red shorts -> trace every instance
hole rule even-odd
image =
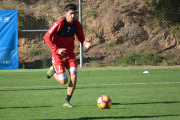
[[[76,58],[74,53],[71,53],[73,54],[63,56],[57,55],[58,56],[53,56],[52,58],[52,62],[55,70],[60,80],[65,80],[67,78],[67,74],[66,73],[65,68],[69,71],[73,71],[77,72],[77,63]]]

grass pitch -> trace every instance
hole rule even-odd
[[[73,108],[65,108],[62,106],[66,97],[66,89],[69,84],[61,85],[53,78],[47,80],[46,75],[47,69],[35,70],[27,70],[23,69],[17,70],[0,70],[0,119],[4,120],[9,119],[17,120],[36,119],[76,120],[90,120],[101,119],[99,120],[107,119],[124,119],[137,120],[141,119],[176,120],[180,120],[180,67],[163,67],[159,68],[151,67],[136,67],[114,68],[108,68],[80,68],[78,71],[78,77],[77,86],[72,98],[71,99],[71,104],[77,106]],[[96,104],[97,98],[102,95],[108,95],[111,99],[113,104],[110,109],[99,109]],[[142,71],[149,71],[150,73],[144,75]]]

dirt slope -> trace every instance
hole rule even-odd
[[[175,34],[172,27],[164,24],[160,25],[157,19],[153,15],[153,9],[148,2],[144,2],[144,0],[84,0],[82,15],[83,13],[83,25],[86,39],[92,43],[92,47],[88,50],[84,50],[85,63],[88,63],[93,60],[97,59],[104,63],[114,60],[119,56],[124,54],[130,51],[133,51],[139,54],[148,53],[152,53],[156,52],[160,54],[164,59],[168,59],[167,55],[168,56],[173,54],[180,59],[180,40]],[[46,0],[40,1],[32,1],[26,2],[29,0],[25,1],[19,1],[17,4],[17,1],[11,1],[11,4],[16,4],[16,9],[26,18],[24,23],[19,23],[19,29],[24,29],[28,27],[30,29],[49,29],[52,23],[64,16],[63,8],[67,3],[71,3],[67,0],[54,0],[50,1]],[[42,51],[48,49],[48,47],[44,45],[43,34],[39,36],[41,37],[27,38],[31,41],[28,41],[23,35],[19,35],[19,49],[20,63],[24,64],[26,62],[31,62],[34,60],[41,59],[43,58],[35,55],[30,59],[25,52],[33,47],[34,43],[35,43],[42,48],[37,47],[41,54]],[[75,51],[77,55],[77,60],[79,57],[79,50],[77,47]],[[33,24],[30,26],[26,26],[27,22],[31,23],[33,20]],[[8,1],[3,0],[3,4],[9,4]],[[76,47],[79,46],[78,40],[75,43]],[[74,0],[73,3],[78,3],[78,0]],[[180,64],[180,62],[176,61],[176,64]],[[19,20],[23,21],[21,17]]]
[[[118,56],[123,54],[129,51],[133,51],[140,54],[147,53],[151,53],[158,52],[165,59],[170,55],[174,54],[180,57],[180,52],[179,54],[180,47],[180,43],[178,38],[173,35],[173,28],[166,25],[160,26],[153,16],[153,11],[152,7],[149,7],[149,4],[143,1],[139,0],[116,0],[112,1],[106,0],[102,3],[94,6],[95,10],[95,14],[98,16],[91,22],[87,23],[88,28],[86,36],[91,42],[96,45],[86,54],[93,57],[103,58],[104,63],[105,62],[113,60]],[[92,18],[86,18],[87,21]],[[176,64],[179,64],[178,60]]]

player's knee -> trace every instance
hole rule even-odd
[[[77,72],[71,72],[70,75],[71,77],[71,81],[74,82],[76,81],[77,76]]]
[[[63,85],[67,83],[68,82],[68,78],[66,72],[63,73],[58,75],[59,79],[59,82]]]
[[[76,77],[77,79],[77,74],[71,74],[70,77],[71,77],[70,82],[68,87],[72,87],[76,86],[76,81],[77,81]]]
[[[78,76],[76,75],[78,74],[74,73],[70,75],[72,76],[70,77],[76,78]]]
[[[62,85],[66,84],[68,82],[68,78],[63,79],[65,80],[59,80]]]

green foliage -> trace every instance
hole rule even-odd
[[[46,6],[45,5],[45,9],[47,10],[51,7]]]
[[[5,10],[16,10],[16,6],[10,5],[8,3],[8,5],[1,3],[0,4],[0,9]]]
[[[180,24],[178,24],[174,26],[170,26],[173,28],[173,35],[180,40]]]
[[[82,24],[84,32],[85,31],[89,30],[88,29],[88,26],[86,24]]]
[[[87,10],[87,16],[92,17],[90,16],[95,17],[94,8],[92,6],[88,12]]]
[[[51,56],[51,52],[50,49],[44,49],[42,53],[41,54],[42,58],[43,68],[47,68],[48,64],[48,58],[52,57]]]
[[[176,54],[168,54],[166,57],[167,62],[169,63],[167,64],[172,66],[178,64],[180,60],[180,58],[178,58]]]
[[[26,50],[25,54],[28,58],[29,59],[32,61],[31,66],[32,70],[33,69],[48,68],[49,64],[49,58],[50,60],[52,56],[51,55],[51,51],[50,49],[46,49],[43,47],[44,48],[39,48],[38,44],[33,44],[33,47]],[[22,65],[22,68],[26,68],[26,66]],[[37,61],[38,59],[39,63],[35,62],[36,61]],[[44,47],[46,44],[43,44]],[[40,64],[41,63],[43,64]]]
[[[103,65],[102,62],[99,60],[92,60],[94,61],[90,61],[91,67],[105,67],[104,63]]]
[[[159,28],[165,24],[171,26],[173,29],[173,35],[179,39],[180,39],[180,11],[179,13],[180,0],[153,0],[152,3],[152,5],[154,9],[154,20],[149,24],[151,24],[150,27],[153,26],[153,28]]]
[[[124,55],[122,55],[116,59],[113,63],[113,66],[136,66],[145,65],[156,66],[160,64],[162,60],[162,59],[159,55],[158,53],[148,54],[137,54],[133,52],[129,52]]]
[[[153,0],[152,3],[153,7],[154,5],[154,9],[155,11],[154,12],[157,18],[163,23],[170,24],[168,25],[173,25],[180,24],[180,14],[179,10],[180,2],[179,0],[160,0],[156,1],[158,0]]]
[[[31,59],[35,56],[39,55],[38,56],[40,55],[40,53],[38,49],[38,45],[37,44],[33,44],[33,47],[29,49],[27,49],[26,53],[25,51],[25,55],[26,55]]]
[[[96,60],[92,61],[90,61],[92,67],[98,67],[98,61]]]
[[[142,65],[155,66],[161,65],[168,66],[168,65],[172,66],[180,64],[180,58],[175,54],[171,54],[171,53],[163,57],[158,53],[150,53],[138,54],[134,52],[130,51],[132,52],[128,52],[122,55],[121,55],[114,60],[115,61],[111,61],[104,63],[100,62],[102,61],[96,61],[98,60],[92,61],[90,62],[92,67],[96,67],[113,66],[124,66],[122,67],[131,66],[144,66]]]
[[[107,47],[113,47],[113,44],[111,43],[107,43]]]
[[[113,43],[108,43],[110,42],[106,43],[106,45],[104,47],[106,50],[111,49],[115,46],[114,45]]]

